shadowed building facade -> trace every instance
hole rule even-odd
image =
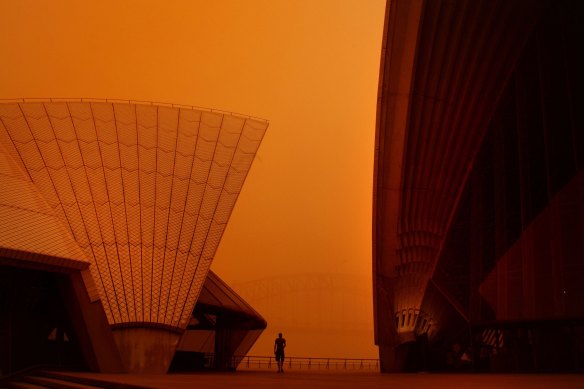
[[[584,132],[582,91],[584,87],[581,42],[584,37],[582,4],[577,1],[454,1],[388,0],[383,42],[375,149],[373,239],[375,332],[383,371],[473,368],[494,371],[582,370],[584,366],[584,239]]]
[[[265,120],[183,106],[144,103],[81,101],[9,101],[0,103],[0,172],[2,179],[0,198],[0,243],[2,272],[8,280],[14,275],[19,283],[3,289],[4,326],[12,330],[28,318],[15,305],[15,294],[29,293],[37,304],[44,296],[34,291],[60,289],[51,301],[60,309],[80,351],[86,355],[86,364],[96,370],[112,370],[166,372],[182,337],[192,320],[198,299],[205,287],[210,265],[243,184],[268,125]],[[241,330],[262,330],[266,322],[249,306],[246,313],[256,321]],[[230,289],[213,274],[212,290],[226,292]],[[16,351],[11,339],[5,338],[8,360]],[[46,325],[54,325],[58,315],[48,314]],[[31,269],[32,289],[26,287],[28,276],[24,269]],[[2,366],[3,371],[14,371],[14,366]],[[224,322],[221,328],[227,330],[230,326]]]

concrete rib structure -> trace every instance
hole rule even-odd
[[[15,228],[25,229],[27,236],[15,233],[13,241],[1,243],[8,248],[24,238],[25,243],[16,245],[22,250],[32,250],[41,236],[35,234],[35,228],[43,228],[57,240],[67,240],[67,246],[76,260],[90,263],[91,276],[84,277],[93,301],[100,300],[117,342],[128,364],[137,357],[128,354],[139,345],[148,354],[149,341],[167,344],[166,367],[170,363],[178,338],[186,328],[229,218],[268,125],[267,121],[238,115],[183,106],[147,104],[118,101],[5,101],[0,104],[0,154],[14,178],[23,181],[7,194],[6,203],[18,201],[17,191],[24,190],[32,193],[27,197],[41,199],[45,222],[14,221]],[[14,222],[4,217],[3,224]],[[10,239],[10,235],[4,235],[2,240]]]
[[[527,183],[546,171],[547,178],[536,184],[548,193],[543,203],[552,208],[553,197],[560,189],[554,182],[561,176],[564,183],[578,179],[578,162],[582,129],[575,116],[563,107],[582,107],[573,91],[580,89],[578,43],[582,36],[577,20],[582,14],[582,7],[575,1],[452,1],[388,0],[382,53],[375,152],[373,242],[376,342],[380,347],[382,367],[387,371],[404,369],[411,358],[411,346],[418,349],[420,337],[442,342],[449,331],[471,331],[465,328],[494,318],[481,312],[478,289],[487,276],[487,250],[495,250],[485,243],[484,252],[468,257],[452,249],[455,245],[467,247],[467,239],[495,241],[490,232],[494,228],[498,237],[509,233],[507,225],[517,210],[500,206],[507,214],[498,215],[495,228],[479,218],[470,224],[457,224],[458,217],[468,205],[468,193],[480,180],[477,175],[492,174],[496,179],[484,182],[484,189],[495,185],[503,193],[513,190],[508,196],[525,208],[532,201],[526,193],[536,187]],[[526,154],[527,142],[541,136],[543,164],[533,160],[541,157]],[[534,215],[529,214],[514,237],[521,243],[522,232],[527,235]],[[525,96],[532,93],[539,98],[539,104],[527,105]],[[523,171],[507,171],[505,167],[515,163],[520,159]],[[497,154],[500,162],[483,162],[485,153]],[[507,180],[522,182],[522,189],[501,185]],[[564,154],[571,161],[561,166],[553,157]],[[473,275],[463,273],[455,283],[453,274],[473,268]],[[530,274],[526,268],[525,278],[532,277],[534,283],[545,275]],[[501,157],[515,149],[520,157],[508,156],[504,163]],[[519,315],[518,319],[540,319],[546,316]],[[518,134],[519,140],[508,141],[503,134]],[[475,307],[464,298],[464,294],[475,296]],[[492,145],[494,135],[496,145],[505,141],[505,151]],[[458,229],[468,229],[473,235],[464,237]],[[570,245],[565,237],[553,245]],[[524,75],[536,75],[528,83]],[[577,250],[574,254],[581,261],[582,253]],[[490,205],[477,202],[474,207]],[[584,313],[575,309],[576,317]],[[554,261],[563,261],[559,255]]]

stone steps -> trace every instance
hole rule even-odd
[[[23,376],[9,383],[9,387],[13,389],[100,389],[146,389],[146,387],[109,381],[105,379],[99,379],[80,377],[66,372],[46,371],[41,371],[34,374]]]

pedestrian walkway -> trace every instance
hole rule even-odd
[[[66,373],[77,377],[104,380],[121,384],[153,388],[191,389],[197,387],[202,387],[210,389],[221,388],[255,389],[264,388],[292,389],[327,388],[395,388],[448,389],[454,388],[467,389],[514,389],[518,388],[531,389],[584,389],[584,374],[539,374],[535,375],[501,374],[383,374],[372,372],[344,371],[329,371],[325,370],[303,371],[287,370],[282,375],[275,371],[242,371],[226,373],[209,372],[205,373],[156,375],[137,375],[82,373]]]

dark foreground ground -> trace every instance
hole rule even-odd
[[[567,375],[563,374],[512,375],[496,374],[485,375],[477,374],[382,374],[371,372],[321,370],[317,371],[291,370],[279,375],[274,371],[261,370],[255,371],[247,370],[242,372],[156,375],[137,375],[78,373],[70,373],[82,377],[93,378],[154,388],[236,388],[247,389],[268,388],[277,389],[300,388],[363,388],[452,389],[485,389],[489,388],[504,389],[516,388],[535,389],[584,389],[584,374]]]

